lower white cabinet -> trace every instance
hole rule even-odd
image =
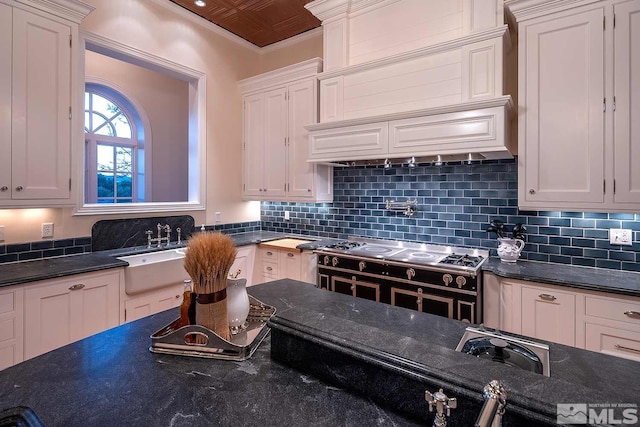
[[[24,286],[24,359],[28,359],[102,331],[119,325],[119,294],[122,269],[112,269],[104,271],[82,274],[38,282]]]
[[[235,275],[239,271],[237,278],[243,278],[247,280],[246,287],[254,285],[253,278],[254,264],[256,249],[256,245],[245,245],[237,248],[236,258],[230,270],[230,274]]]
[[[177,284],[146,292],[134,297],[128,297],[123,301],[124,309],[124,318],[123,322],[129,322],[135,320],[166,310],[180,306],[182,302],[184,287],[184,283],[177,283]]]
[[[23,360],[23,327],[24,297],[23,286],[10,286],[12,287],[0,288],[0,370],[16,364]]]
[[[484,324],[489,327],[530,337],[600,352],[640,361],[640,298],[593,291],[581,290],[515,279],[503,278],[490,273],[484,273]]]
[[[286,278],[303,281],[311,283],[315,283],[316,279],[316,255],[311,251],[304,251],[268,248],[264,247],[259,247],[258,251],[260,271],[256,275],[261,282],[266,282]]]

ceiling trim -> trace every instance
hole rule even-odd
[[[318,35],[323,33],[323,27],[318,27],[281,41],[266,46],[259,49],[261,54],[268,53],[312,38]]]
[[[198,25],[213,32],[250,50],[257,53],[261,53],[261,48],[209,21],[182,7],[168,0],[151,0],[152,2],[172,11]]]

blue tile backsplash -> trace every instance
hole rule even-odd
[[[334,168],[334,203],[318,203],[261,202],[262,230],[338,238],[353,236],[403,240],[427,243],[486,248],[495,256],[496,238],[485,231],[491,219],[499,219],[510,225],[520,222],[527,226],[526,246],[520,258],[524,259],[623,270],[640,271],[640,214],[628,213],[601,213],[545,211],[520,211],[517,206],[517,160],[501,160],[470,164],[451,164],[442,166],[422,165],[412,168],[406,166]],[[387,211],[384,206],[387,199],[398,200],[417,199],[418,207],[413,217],[407,217],[400,212]],[[627,228],[633,230],[633,246],[609,245],[609,228]],[[284,210],[290,211],[290,221],[284,221]]]

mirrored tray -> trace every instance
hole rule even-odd
[[[231,341],[227,341],[208,328],[198,325],[178,326],[180,322],[179,318],[151,335],[151,345],[149,349],[151,352],[196,357],[240,361],[250,358],[257,348],[268,334],[270,330],[266,325],[267,321],[276,313],[275,307],[267,305],[249,295],[250,309],[245,326],[239,333],[232,335]],[[197,344],[191,341],[195,335],[206,339],[206,344]]]

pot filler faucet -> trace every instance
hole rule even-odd
[[[502,417],[505,412],[507,398],[507,394],[501,384],[497,380],[493,380],[484,387],[483,394],[485,401],[478,417],[473,427],[501,427],[502,423]],[[448,397],[441,389],[435,393],[425,392],[425,399],[429,404],[429,412],[436,412],[432,427],[447,427],[447,417],[450,417],[450,410],[457,408],[457,399]]]
[[[147,235],[147,248],[151,248],[153,243],[157,243],[158,248],[162,247],[162,243],[166,241],[165,245],[167,246],[172,242],[170,237],[171,233],[171,228],[168,224],[163,226],[159,222],[157,225],[157,238],[152,238],[153,231],[148,230],[144,233]],[[181,245],[181,228],[176,228],[177,236],[177,243]],[[162,231],[166,232],[166,236],[162,238]]]

